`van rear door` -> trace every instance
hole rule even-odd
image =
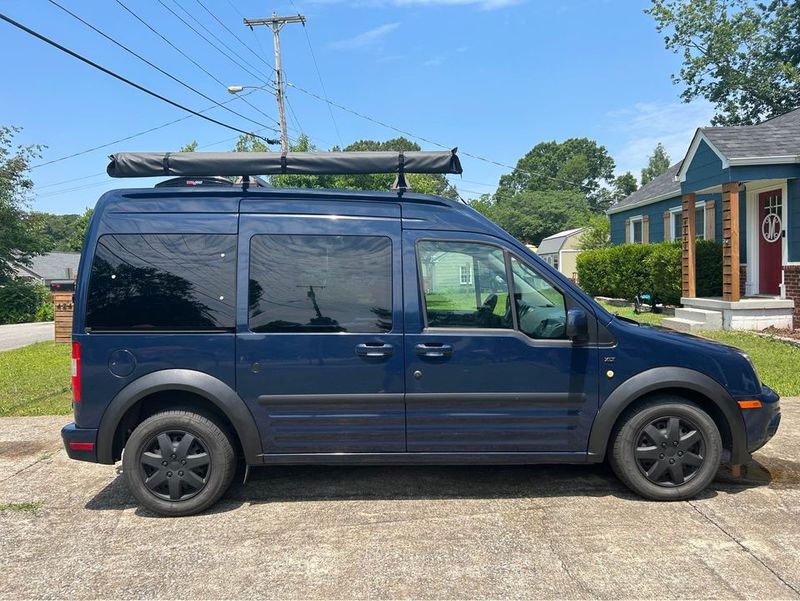
[[[405,452],[405,419],[403,369],[403,328],[399,206],[383,203],[276,200],[242,202],[240,225],[237,330],[237,388],[255,417],[261,432],[264,452],[270,454]]]

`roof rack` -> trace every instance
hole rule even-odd
[[[192,176],[185,176],[183,177],[176,177],[156,183],[154,187],[158,188],[167,187],[217,187],[221,186],[230,187],[242,185],[245,186],[253,186],[259,188],[269,187],[268,183],[260,177],[248,176],[225,177],[213,176],[200,179]]]
[[[436,152],[415,151],[403,152],[299,152],[295,153],[237,152],[118,153],[111,155],[107,171],[109,176],[118,178],[164,176],[196,177],[297,174],[302,175],[345,175],[391,173],[398,175],[399,184],[405,184],[403,175],[407,173],[434,174],[462,174],[462,169],[456,149],[450,151]]]

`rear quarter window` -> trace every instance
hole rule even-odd
[[[99,237],[92,264],[87,302],[86,326],[94,330],[233,330],[235,323],[236,235],[158,234],[120,234]]]

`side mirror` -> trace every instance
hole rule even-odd
[[[566,336],[573,341],[578,340],[584,340],[588,338],[588,323],[587,316],[584,310],[576,308],[568,310],[567,314],[566,329]]]

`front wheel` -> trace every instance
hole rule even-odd
[[[123,473],[129,488],[141,505],[158,514],[169,516],[184,516],[201,512],[217,501],[230,486],[236,467],[235,455],[232,444],[224,430],[208,417],[187,410],[172,410],[158,413],[146,419],[134,430],[126,444],[123,456]]]
[[[711,417],[694,403],[678,398],[663,397],[651,401],[626,416],[617,431],[610,454],[611,466],[618,477],[630,488],[642,496],[654,500],[684,500],[692,497],[707,487],[713,480],[719,467],[722,453],[722,442],[717,426]]]

